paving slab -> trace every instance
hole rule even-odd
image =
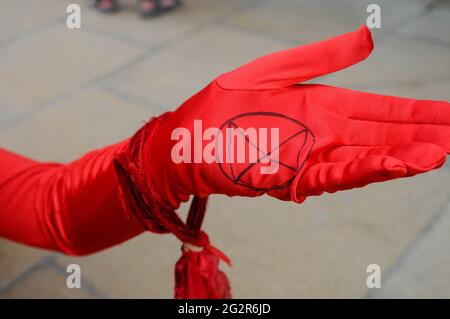
[[[212,22],[237,10],[241,7],[244,7],[252,1],[246,0],[233,0],[221,1],[199,0],[188,0],[183,2],[183,5],[175,10],[159,17],[148,19],[141,19],[137,12],[136,1],[120,1],[122,9],[120,12],[110,15],[101,14],[93,10],[86,5],[82,8],[83,16],[83,22],[88,28],[92,27],[100,31],[106,32],[136,41],[148,46],[155,46],[181,38],[185,35],[204,25]]]
[[[375,43],[375,48],[371,55],[364,61],[351,67],[332,74],[320,79],[315,82],[324,82],[333,85],[357,89],[364,89],[368,91],[373,87],[380,86],[384,87],[400,83],[408,85],[418,83],[436,82],[437,81],[448,79],[450,74],[450,59],[448,59],[450,52],[450,48],[432,43],[417,40],[410,37],[398,35],[394,35],[379,43]]]
[[[67,277],[59,272],[50,267],[41,267],[28,275],[21,281],[5,291],[0,292],[0,299],[22,298],[29,299],[40,298],[44,299],[63,298],[73,298],[80,299],[90,298],[90,295],[85,292],[82,288],[78,289],[78,288],[71,289],[67,287],[66,282]]]
[[[374,290],[370,296],[373,298],[450,298],[450,269],[448,265],[450,264],[450,254],[448,254],[448,247],[450,243],[450,235],[448,231],[450,224],[450,201],[447,207],[443,207],[442,212],[434,221],[430,228],[419,239],[414,242],[414,246],[408,252],[386,279],[382,281],[381,288]]]
[[[414,20],[414,23],[409,23],[399,28],[398,32],[401,34],[407,35],[421,40],[427,42],[431,42],[450,47],[450,23],[447,22],[450,20],[450,10],[446,10],[438,7],[430,12]]]
[[[2,1],[0,4],[1,19],[0,20],[0,45],[6,41],[12,41],[17,37],[23,36],[25,34],[31,33],[38,29],[48,26],[57,22],[57,20],[64,21],[66,14],[66,9],[69,4],[74,2],[69,0],[42,0],[38,1]]]
[[[120,141],[134,134],[148,119],[159,113],[146,107],[121,100],[107,92],[97,89],[91,89],[81,92],[80,94],[62,101],[6,130],[2,131],[0,135],[0,145],[13,151],[44,161],[60,161],[65,162],[73,160],[87,152],[93,149],[103,147]]]
[[[10,116],[0,118],[0,123],[23,114],[36,108],[47,102],[75,89],[85,83],[89,82],[123,64],[137,56],[143,50],[107,37],[99,37],[83,30],[69,30],[62,21],[61,25],[56,25],[8,44],[1,48],[0,73],[0,86],[2,90],[1,99],[2,109],[6,108],[5,114]]]
[[[314,1],[300,0],[284,0],[282,1],[264,1],[257,6],[251,7],[235,14],[226,19],[226,23],[239,28],[294,41],[299,44],[313,41],[317,41],[357,29],[360,25],[365,23],[369,14],[366,7],[374,2],[367,0],[362,1],[346,0],[336,1],[318,0]],[[404,20],[414,16],[423,11],[423,6],[417,3],[398,1],[381,0],[375,2],[381,7],[381,28],[373,31],[376,37],[382,34],[388,33]]]
[[[173,298],[174,272],[174,266],[181,253],[180,249],[181,245],[179,241],[172,236],[145,233],[120,245],[90,256],[74,258],[60,255],[57,259],[58,264],[65,268],[69,264],[76,263],[81,267],[82,275],[82,283],[85,278],[103,296],[111,298]]]
[[[125,70],[109,81],[108,86],[117,91],[157,103],[168,109],[174,109],[220,74],[233,69],[255,58],[268,53],[290,47],[284,43],[262,37],[250,35],[244,33],[213,26],[209,27],[193,36],[159,53],[154,55],[135,65]]]
[[[16,278],[29,269],[36,263],[49,253],[46,251],[26,246],[4,239],[0,239],[0,291],[12,280]]]

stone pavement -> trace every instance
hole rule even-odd
[[[382,7],[382,29],[374,31],[376,41],[374,54],[362,64],[315,81],[374,92],[419,98],[450,100],[450,1],[400,0],[344,0],[338,1],[316,0],[186,0],[183,7],[165,16],[145,21],[138,18],[133,9],[134,1],[122,1],[125,10],[117,14],[105,16],[92,11],[82,1],[82,29],[70,30],[65,27],[66,6],[77,1],[55,0],[10,1],[0,0],[0,145],[41,160],[68,161],[93,148],[117,141],[131,135],[149,117],[174,108],[218,74],[265,53],[325,38],[355,29],[365,21],[367,3],[376,2]],[[235,298],[370,297],[450,297],[450,168],[443,169],[412,178],[374,185],[361,189],[308,199],[303,205],[279,202],[269,198],[247,199],[216,196],[212,198],[205,226],[215,243],[233,259],[235,267],[226,270],[231,279]],[[144,235],[92,256],[76,258],[26,247],[4,240],[0,240],[0,298],[25,297],[97,298],[102,297],[172,298],[173,266],[179,255],[179,242],[171,236]],[[71,263],[80,264],[82,271],[82,289],[67,289],[65,267]],[[380,264],[382,271],[382,289],[366,288],[366,266],[373,263]]]

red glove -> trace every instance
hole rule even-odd
[[[144,231],[144,227],[138,220],[129,218],[119,196],[119,184],[113,161],[116,154],[125,150],[128,146],[128,140],[124,142],[91,152],[76,161],[65,165],[56,163],[40,163],[7,151],[0,149],[0,236],[33,246],[59,251],[72,255],[83,255],[98,251],[122,242]]]
[[[0,151],[0,235],[29,244],[76,254],[90,253],[120,242],[141,232],[144,228],[156,232],[171,232],[185,243],[205,247],[199,253],[184,249],[176,269],[176,297],[229,297],[229,287],[226,278],[218,269],[218,260],[229,260],[209,243],[208,236],[200,230],[208,194],[218,193],[233,196],[257,196],[266,193],[280,199],[301,202],[308,196],[363,186],[370,183],[418,174],[442,166],[450,149],[450,106],[448,102],[416,100],[364,93],[321,85],[296,84],[306,80],[345,68],[366,58],[373,48],[370,32],[363,26],[359,30],[324,41],[268,55],[219,77],[173,112],[152,120],[127,141],[86,155],[78,161],[66,165],[36,163],[5,151]],[[186,224],[174,211],[190,195],[196,195]],[[139,217],[127,220],[127,214]]]
[[[450,149],[450,106],[448,102],[416,100],[358,92],[329,86],[297,83],[348,67],[366,58],[371,52],[373,45],[369,30],[363,25],[359,30],[320,42],[270,54],[220,76],[159,123],[152,139],[145,146],[145,175],[166,205],[176,208],[192,194],[202,197],[217,193],[244,196],[256,196],[266,193],[279,199],[303,202],[307,196],[364,186],[370,183],[418,174],[442,166]],[[189,138],[193,140],[211,128],[215,128],[196,146]],[[246,142],[239,144],[239,139],[227,133],[228,128]],[[239,151],[246,157],[239,163]],[[211,163],[204,162],[211,157],[217,161]],[[178,161],[184,158],[184,163],[174,163]]]

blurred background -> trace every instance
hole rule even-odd
[[[157,18],[143,20],[136,15],[135,1],[121,1],[122,11],[111,15],[102,14],[89,7],[86,1],[46,0],[9,1],[0,0],[0,146],[40,160],[67,162],[94,148],[118,141],[131,135],[151,116],[173,109],[219,74],[266,53],[326,38],[353,30],[366,21],[368,3],[375,3],[381,6],[381,29],[374,29],[375,50],[368,60],[347,70],[313,81],[365,91],[424,99],[450,100],[450,1],[403,0],[185,0],[181,7]],[[233,294],[235,298],[333,298],[450,297],[450,169],[448,164],[444,169],[408,179],[372,185],[365,188],[309,199],[302,205],[280,202],[270,198],[251,199],[212,197],[205,224],[213,242],[233,260],[234,268],[223,267],[231,279]],[[88,257],[73,258],[0,240],[0,298],[24,297],[29,298],[171,298],[173,294],[173,268],[180,254],[180,242],[172,236],[147,233],[120,245]],[[80,264],[82,273],[82,289],[68,289],[66,285],[66,266],[72,263]],[[71,2],[81,5],[81,29],[68,29],[66,8]],[[381,265],[381,289],[368,289],[366,267],[374,263]]]

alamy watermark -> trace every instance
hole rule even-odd
[[[66,280],[66,286],[70,289],[77,288],[81,288],[81,269],[79,265],[77,264],[69,264],[66,268],[66,272],[69,273]]]
[[[366,26],[370,29],[376,28],[379,29],[381,28],[381,9],[380,5],[376,4],[369,4],[366,9],[366,12],[369,13],[369,14],[366,20]]]
[[[279,128],[257,128],[249,127],[244,129],[235,125],[221,128],[211,127],[203,130],[203,124],[202,120],[194,120],[193,127],[193,135],[189,129],[180,127],[173,130],[171,135],[171,139],[178,142],[172,147],[171,154],[171,158],[174,163],[247,163],[249,164],[258,162],[266,165],[260,167],[260,174],[274,174],[278,172],[279,166]]]
[[[71,4],[67,6],[66,11],[69,14],[66,19],[66,26],[70,29],[80,29],[81,27],[81,9],[79,5],[77,4]]]
[[[369,273],[366,280],[366,286],[370,289],[377,288],[381,288],[381,267],[377,264],[369,264],[366,269],[366,272]]]

